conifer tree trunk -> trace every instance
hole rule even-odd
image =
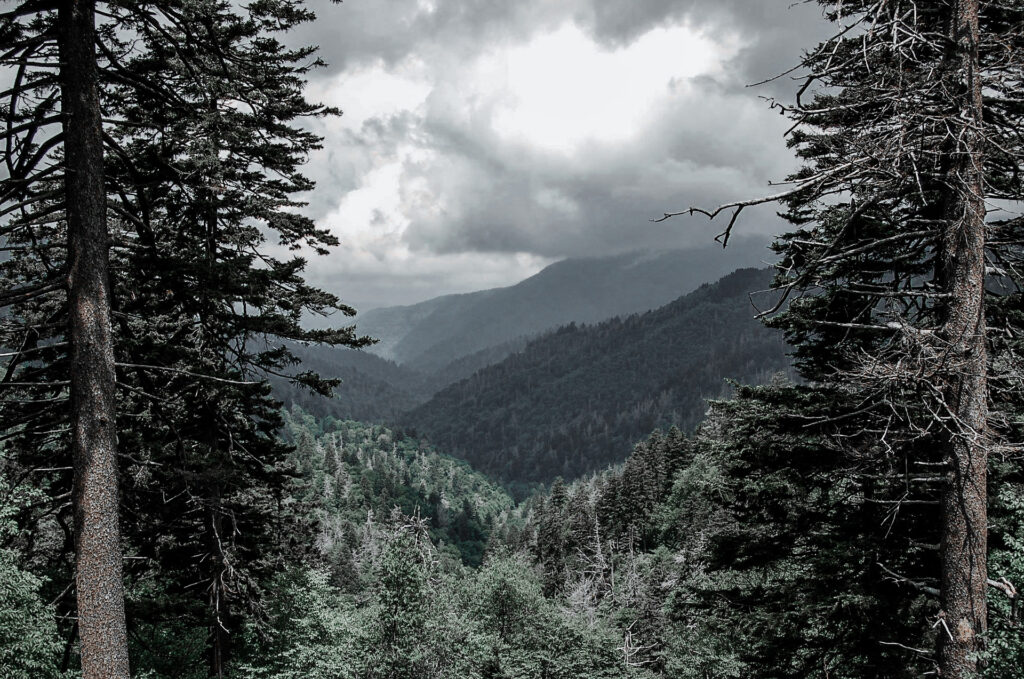
[[[940,676],[959,679],[980,674],[977,655],[983,648],[983,635],[987,627],[986,588],[987,523],[986,492],[987,460],[987,350],[985,338],[984,290],[985,274],[985,212],[982,167],[982,101],[978,52],[979,27],[978,0],[955,0],[951,25],[952,60],[948,85],[957,103],[952,129],[961,133],[953,140],[941,257],[941,281],[950,297],[945,309],[941,339],[946,343],[947,381],[944,387],[945,403],[957,421],[952,427],[946,454],[949,477],[942,501],[942,602],[945,626],[940,631]]]
[[[129,672],[122,578],[116,448],[115,374],[111,332],[108,268],[109,237],[107,232],[98,77],[95,50],[95,17],[93,0],[67,0],[59,5],[61,85],[65,158],[65,192],[68,233],[69,336],[71,343],[71,422],[75,479],[73,493],[76,563],[76,590],[83,679],[128,679]]]

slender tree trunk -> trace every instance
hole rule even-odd
[[[226,539],[220,486],[215,482],[209,491],[210,497],[208,510],[209,546],[210,552],[209,565],[211,569],[209,591],[210,623],[208,644],[209,676],[221,679],[225,676],[232,658],[233,646],[233,633],[236,627],[231,606],[232,602],[228,588],[230,566],[224,544]],[[216,446],[216,436],[211,436],[211,446]]]
[[[957,102],[951,127],[960,137],[953,140],[942,247],[941,272],[947,292],[952,294],[946,308],[941,338],[948,343],[946,356],[948,380],[943,391],[950,412],[955,418],[946,453],[950,474],[942,502],[942,602],[944,619],[940,631],[940,676],[959,679],[981,675],[978,654],[982,651],[987,623],[986,591],[987,521],[987,355],[984,306],[985,258],[985,212],[982,167],[982,104],[978,54],[979,25],[977,0],[954,0],[951,27],[952,60],[948,88]]]
[[[109,237],[107,232],[98,77],[95,50],[94,0],[67,0],[59,4],[61,86],[66,174],[65,184],[68,230],[69,335],[72,347],[71,362],[72,441],[75,476],[73,495],[76,557],[76,590],[83,679],[128,679],[129,671],[122,578],[115,422],[115,380],[108,282]]]

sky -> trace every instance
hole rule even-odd
[[[816,4],[777,0],[350,0],[341,4],[312,0],[318,18],[289,37],[297,43],[316,44],[328,66],[312,74],[308,98],[341,108],[344,116],[314,121],[325,147],[311,156],[306,171],[318,186],[309,196],[308,214],[339,237],[342,245],[327,257],[310,256],[308,278],[360,309],[416,302],[439,295],[514,284],[560,258],[614,254],[639,249],[685,248],[709,243],[718,230],[697,217],[652,224],[651,218],[692,205],[708,206],[770,193],[769,181],[782,179],[796,166],[783,137],[787,121],[769,108],[765,97],[788,98],[796,86],[788,76],[754,88],[748,86],[791,68],[828,30]],[[782,227],[771,206],[746,213],[737,231],[769,238]]]

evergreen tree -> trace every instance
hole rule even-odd
[[[44,494],[37,489],[12,487],[0,474],[0,666],[6,679],[58,679],[61,675],[59,658],[63,649],[58,633],[54,607],[43,601],[43,581],[25,567],[18,543],[26,537],[27,531],[20,531],[17,520],[27,506],[44,499]],[[4,468],[4,459],[0,454],[0,469]]]
[[[1,17],[5,64],[15,72],[15,85],[4,93],[14,125],[7,128],[5,157],[10,173],[1,186],[5,237],[13,257],[0,265],[4,281],[20,293],[2,298],[13,307],[4,320],[2,344],[15,349],[6,364],[4,386],[18,397],[3,402],[21,468],[47,467],[44,481],[57,499],[71,483],[62,461],[67,451],[65,386],[87,374],[73,350],[83,344],[73,323],[78,287],[67,296],[59,280],[66,270],[86,272],[109,289],[90,287],[97,324],[113,319],[106,390],[86,390],[108,399],[103,408],[72,397],[72,406],[86,409],[134,452],[120,460],[125,483],[126,537],[147,559],[134,561],[134,578],[155,567],[177,596],[203,596],[208,608],[211,671],[223,674],[239,615],[258,595],[259,570],[270,568],[283,547],[281,495],[288,482],[287,447],[275,439],[280,420],[265,380],[268,375],[284,374],[292,362],[285,340],[360,346],[352,330],[308,331],[299,326],[304,314],[354,313],[335,298],[303,283],[301,258],[279,259],[268,255],[264,234],[276,235],[281,245],[324,252],[335,240],[296,211],[295,194],[312,188],[297,168],[320,140],[294,123],[297,118],[335,113],[303,99],[304,75],[317,64],[310,48],[288,49],[272,35],[313,18],[298,2],[256,2],[244,7],[218,2],[104,3],[94,36],[92,3],[63,3],[59,13],[46,3],[22,2]],[[104,109],[104,123],[79,111],[63,119],[86,126],[95,136],[86,167],[74,174],[60,171],[75,159],[74,134],[50,132],[60,98]],[[101,556],[108,589],[120,586],[115,500],[105,522],[106,554],[82,547],[75,553]],[[91,177],[98,200],[61,200],[61,189],[78,190],[67,177]],[[76,209],[99,204],[93,222],[109,234],[76,235]],[[103,497],[109,499],[116,475],[111,452],[104,478]],[[96,72],[54,78],[48,67],[90,68]],[[310,373],[292,378],[322,392],[331,386]],[[126,658],[110,653],[120,669],[99,669],[104,676],[126,675]],[[58,58],[54,37],[62,48],[79,49],[74,58]],[[89,603],[92,590],[78,585],[79,606]],[[87,656],[90,613],[80,627]],[[118,418],[112,416],[116,356]],[[195,585],[194,563],[203,564],[202,587]],[[78,515],[72,523],[80,535],[90,524]],[[93,104],[72,92],[95,89]],[[101,268],[113,239],[110,274]],[[76,498],[92,492],[76,481]],[[84,248],[89,266],[74,265]],[[116,596],[104,597],[116,618]],[[160,613],[138,610],[139,619]]]
[[[986,629],[986,479],[989,453],[1006,435],[998,405],[1013,400],[1016,358],[994,356],[1006,339],[1020,337],[1018,321],[1005,315],[989,332],[995,306],[1019,308],[1016,282],[1020,220],[986,221],[995,200],[1021,201],[1021,112],[1016,91],[1024,71],[1021,48],[1024,8],[1019,3],[949,0],[930,2],[819,2],[841,31],[808,53],[801,64],[807,73],[793,104],[772,103],[795,121],[789,139],[804,164],[783,192],[765,199],[733,203],[703,214],[731,216],[720,240],[726,242],[740,212],[749,205],[782,200],[794,229],[774,245],[781,256],[775,286],[784,296],[768,313],[784,309],[771,323],[786,330],[805,378],[837,392],[850,411],[835,414],[833,443],[842,443],[865,481],[873,477],[889,480],[873,490],[872,503],[889,503],[901,522],[918,503],[941,502],[940,587],[916,583],[917,587],[938,591],[941,600],[938,668],[943,677],[973,677],[979,670]],[[914,470],[905,485],[894,483],[898,470]]]
[[[0,34],[4,48],[0,64],[14,71],[13,86],[4,91],[9,100],[3,157],[8,172],[0,187],[4,239],[37,247],[36,223],[58,212],[65,225],[62,262],[56,266],[48,233],[43,240],[42,267],[29,277],[14,276],[1,300],[5,304],[46,301],[60,296],[66,312],[49,318],[44,332],[33,320],[9,314],[0,343],[17,349],[4,366],[3,387],[18,387],[21,380],[37,384],[38,368],[18,370],[19,364],[40,357],[28,355],[58,326],[68,347],[64,379],[42,388],[51,403],[67,402],[66,424],[70,429],[70,456],[74,468],[72,496],[78,624],[84,678],[129,677],[120,546],[114,356],[110,317],[107,204],[105,187],[99,77],[96,52],[95,2],[48,4],[41,13],[39,3],[21,2],[0,17]],[[42,420],[31,411],[46,402],[29,397],[13,403],[18,412],[9,426],[38,430]],[[47,133],[40,130],[57,123],[61,130]],[[43,76],[38,66],[57,68]]]
[[[536,552],[539,563],[544,567],[544,593],[549,596],[561,591],[565,583],[566,558],[565,541],[565,517],[564,510],[567,500],[566,486],[560,478],[555,480],[546,501],[538,504],[536,510],[537,515]]]
[[[387,538],[376,566],[378,618],[374,627],[377,652],[371,676],[399,679],[412,679],[425,675],[424,667],[431,662],[426,649],[427,627],[429,616],[429,578],[431,574],[430,546],[422,525],[411,522],[398,526]]]

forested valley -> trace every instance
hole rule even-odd
[[[306,213],[319,188],[303,173],[340,110],[311,100],[310,75],[325,65],[314,46],[295,45],[295,31],[325,21],[300,0],[10,1],[0,6],[0,95],[5,113],[0,198],[0,679],[299,679],[813,678],[817,679],[1016,678],[1024,676],[1024,505],[1023,220],[1024,4],[1015,0],[817,0],[829,37],[797,57],[791,100],[767,102],[790,120],[786,140],[801,166],[761,198],[740,196],[719,206],[683,205],[647,223],[712,223],[725,250],[765,261],[726,265],[710,247],[563,259],[510,286],[439,297],[361,314],[315,280],[311,260],[339,251],[336,233]],[[740,235],[773,205],[785,230],[766,244]]]
[[[772,274],[766,269],[740,269],[655,310],[589,325],[572,323],[524,341],[507,356],[492,355],[472,374],[448,385],[443,373],[425,374],[357,350],[302,350],[307,366],[324,366],[320,373],[344,380],[331,398],[280,385],[278,392],[284,402],[296,403],[314,415],[383,423],[425,436],[446,451],[503,482],[520,498],[556,477],[574,478],[622,460],[633,443],[657,428],[677,426],[690,431],[703,419],[709,399],[729,394],[727,379],[753,384],[769,382],[779,372],[795,379],[781,334],[752,319],[751,294],[768,289]],[[480,354],[461,359],[476,363]]]

